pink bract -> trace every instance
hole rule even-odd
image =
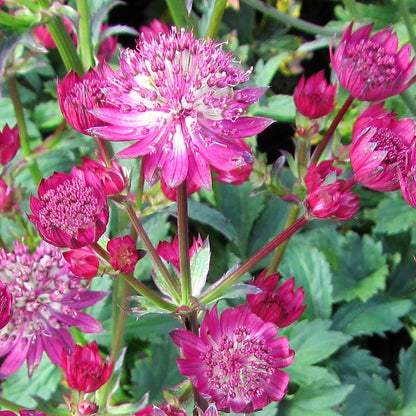
[[[303,75],[295,88],[293,93],[293,97],[297,110],[303,115],[311,119],[314,119],[322,117],[330,113],[334,108],[337,89],[336,85],[328,84],[324,74],[324,69],[316,74],[313,75],[305,81],[305,77]]]
[[[84,170],[76,166],[71,170],[70,174],[59,172],[54,173],[50,178],[41,180],[38,190],[38,199],[31,195],[30,206],[33,214],[28,216],[33,223],[44,240],[58,247],[79,248],[88,244],[97,242],[106,229],[109,215],[109,209],[103,184],[99,177],[89,170]]]
[[[238,140],[258,134],[272,123],[272,119],[261,117],[244,117],[247,107],[258,99],[264,92],[266,88],[251,88],[233,90],[237,86],[248,81],[250,71],[246,71],[235,65],[233,54],[222,51],[222,46],[209,39],[195,39],[192,33],[174,27],[168,35],[163,33],[149,41],[143,34],[138,41],[137,50],[127,49],[120,53],[120,70],[106,80],[111,84],[106,89],[106,100],[113,108],[101,106],[90,112],[108,125],[89,128],[89,133],[107,140],[120,141],[134,141],[136,142],[118,153],[118,157],[133,158],[143,155],[143,167],[146,181],[153,186],[161,177],[170,188],[178,187],[185,179],[199,188],[211,189],[211,168],[226,171],[234,170],[254,161],[251,152],[239,144]]]
[[[85,246],[78,249],[69,250],[63,253],[63,256],[69,265],[70,270],[75,276],[89,280],[97,276],[98,271],[99,267],[99,260],[97,256],[93,250],[89,246]]]
[[[11,129],[6,123],[3,129],[0,133],[0,164],[5,165],[13,159],[20,147],[20,142],[18,125]]]
[[[101,324],[92,317],[80,310],[96,304],[109,293],[89,291],[86,285],[72,274],[62,256],[61,252],[54,247],[42,241],[33,254],[29,252],[29,247],[19,242],[15,242],[13,252],[0,251],[0,280],[6,285],[13,299],[12,315],[9,323],[0,330],[0,356],[6,356],[0,368],[0,378],[5,379],[17,370],[26,359],[30,377],[39,365],[44,351],[56,365],[60,365],[62,349],[68,352],[74,348],[74,342],[68,328],[74,326],[86,333],[96,333],[104,331]]]
[[[397,120],[397,115],[384,109],[382,102],[371,106],[359,115],[353,127],[352,144],[350,154],[351,166],[358,181],[373,190],[384,192],[396,190],[400,187],[398,174],[404,170],[409,151],[414,142],[415,128],[413,119],[407,119]]]
[[[398,38],[389,27],[370,36],[374,24],[365,25],[352,33],[352,22],[344,32],[334,54],[330,48],[332,65],[341,85],[350,92],[353,97],[363,101],[379,101],[402,92],[416,81],[416,77],[412,76],[416,62],[411,58],[412,52],[411,44],[407,44],[398,51]]]
[[[12,312],[12,296],[9,291],[9,290],[2,280],[0,280],[0,329],[4,328],[9,322],[11,318]]]
[[[295,285],[295,280],[293,276],[280,285],[280,287],[276,290],[277,285],[280,279],[280,273],[273,273],[266,277],[267,269],[264,269],[257,278],[250,281],[250,284],[254,285],[263,290],[263,293],[247,295],[247,301],[250,307],[251,311],[262,319],[267,322],[272,322],[279,327],[285,327],[291,324],[301,316],[306,306],[301,304],[304,302],[304,291],[303,286],[294,291]]]
[[[62,353],[62,367],[65,373],[65,377],[70,388],[79,391],[87,393],[96,391],[104,384],[105,384],[111,375],[113,368],[113,363],[112,359],[108,359],[104,364],[100,355],[98,345],[95,341],[84,346],[76,345],[72,352],[68,354],[64,349]]]
[[[416,144],[415,142],[410,150],[409,150],[406,162],[405,169],[399,172],[400,187],[404,198],[410,205],[416,208]]]
[[[290,365],[294,359],[294,351],[290,350],[287,338],[283,337],[276,337],[278,332],[276,325],[264,321],[256,315],[244,304],[236,308],[229,308],[224,311],[219,320],[216,305],[202,320],[199,336],[186,330],[180,329],[172,330],[171,335],[172,339],[181,349],[182,357],[177,360],[180,372],[189,378],[200,394],[210,403],[215,403],[218,410],[227,412],[231,410],[236,413],[250,413],[262,408],[272,401],[279,401],[286,395],[289,379],[289,375],[279,369]]]

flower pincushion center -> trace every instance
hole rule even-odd
[[[406,158],[407,147],[403,143],[390,129],[384,128],[379,128],[376,133],[372,141],[375,146],[375,150],[379,152],[381,151],[386,153],[386,156],[384,158],[384,163],[387,165],[393,164],[404,163]]]

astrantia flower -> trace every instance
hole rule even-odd
[[[69,269],[75,276],[90,280],[96,276],[98,272],[99,266],[99,260],[97,256],[93,250],[89,246],[85,246],[78,249],[69,250],[63,253],[63,256],[69,265]]]
[[[263,293],[247,295],[247,301],[250,307],[250,310],[266,322],[272,322],[279,327],[285,327],[291,324],[299,318],[307,305],[302,305],[304,298],[304,291],[303,286],[294,291],[295,285],[295,280],[293,276],[280,285],[276,291],[275,289],[280,278],[280,273],[273,273],[266,277],[267,268],[255,279],[253,278],[250,283],[263,290]]]
[[[412,206],[416,209],[416,142],[408,152],[405,168],[403,170],[399,170],[398,174],[400,182],[400,186],[404,199]]]
[[[4,379],[13,373],[27,360],[29,376],[40,364],[44,350],[56,365],[60,365],[62,350],[71,351],[75,345],[68,328],[74,326],[84,332],[91,333],[97,333],[103,331],[101,324],[92,317],[80,311],[82,309],[94,305],[109,293],[89,291],[82,282],[71,273],[59,250],[42,241],[33,254],[29,252],[29,247],[19,242],[15,242],[13,253],[0,250],[0,279],[6,285],[13,298],[13,304],[11,320],[0,332],[0,357],[8,354],[0,367],[0,378]]]
[[[135,414],[135,416],[188,416],[185,410],[181,408],[176,407],[170,404],[165,405],[159,405],[155,406],[155,405],[148,406],[143,409]]]
[[[210,167],[228,172],[253,161],[251,153],[240,146],[236,139],[253,136],[265,129],[273,120],[261,117],[243,117],[247,107],[258,99],[264,92],[265,88],[251,88],[235,91],[234,87],[247,81],[250,73],[237,66],[233,54],[222,51],[222,46],[209,39],[195,39],[191,33],[173,27],[169,34],[162,34],[149,40],[143,34],[138,42],[137,50],[125,49],[120,56],[120,69],[107,81],[111,84],[106,90],[106,100],[115,108],[98,108],[91,113],[109,125],[89,129],[90,133],[104,139],[116,141],[136,141],[132,145],[118,153],[119,157],[133,158],[143,156],[144,175],[148,183],[153,184],[162,177],[167,185],[172,188],[176,187],[186,179],[200,188],[211,189],[211,178]]]
[[[11,318],[12,308],[12,297],[7,286],[2,282],[4,281],[0,280],[0,329],[4,328],[7,325]]]
[[[72,352],[68,353],[64,350],[62,353],[62,367],[65,373],[65,377],[70,388],[79,391],[87,393],[96,391],[104,384],[105,384],[111,375],[113,368],[113,363],[112,359],[107,359],[104,364],[100,355],[98,345],[95,341],[84,346],[76,345]]]
[[[7,216],[13,218],[16,211],[19,211],[20,207],[19,206],[19,201],[21,198],[21,193],[18,189],[13,186],[6,183],[3,178],[0,178],[0,214],[3,216]]]
[[[3,129],[0,133],[0,164],[4,165],[11,161],[16,154],[20,146],[19,131],[18,126],[16,126],[12,129],[6,124]]]
[[[314,119],[322,117],[328,114],[333,110],[335,103],[335,98],[337,89],[336,85],[328,84],[324,74],[324,69],[316,74],[312,75],[305,83],[305,78],[303,75],[301,78],[293,93],[293,97],[297,110],[303,115],[311,119]]]
[[[138,250],[134,241],[131,237],[127,235],[128,236],[118,237],[113,239],[109,241],[107,245],[107,249],[110,254],[110,262],[114,269],[117,270],[129,273],[134,271],[135,266],[141,257],[142,258],[145,252],[142,250]]]
[[[244,304],[239,307],[226,309],[219,320],[216,307],[206,314],[201,324],[199,336],[183,329],[177,329],[171,332],[172,339],[181,349],[182,358],[177,359],[180,372],[189,378],[200,394],[210,402],[214,402],[220,411],[232,411],[236,413],[250,413],[262,408],[272,401],[281,400],[286,393],[289,380],[289,375],[279,369],[290,365],[294,359],[294,351],[290,350],[287,338],[283,337],[277,337],[277,328],[274,324],[264,321],[256,315]]]
[[[363,101],[379,101],[402,92],[416,81],[416,77],[412,77],[415,65],[414,59],[411,60],[412,48],[410,44],[405,45],[398,51],[398,39],[390,27],[376,33],[370,37],[373,24],[361,27],[352,34],[353,24],[350,24],[343,34],[339,45],[334,54],[330,48],[332,65],[341,85],[350,92],[353,97]]]
[[[97,413],[98,409],[99,408],[97,404],[88,400],[80,400],[77,407],[78,412],[80,416],[87,416],[92,415]]]
[[[54,173],[50,178],[41,180],[38,190],[38,199],[31,195],[30,204],[33,215],[29,215],[29,219],[33,222],[42,238],[46,241],[58,247],[78,248],[97,241],[105,231],[108,220],[109,212],[105,191],[103,184],[99,177],[89,170],[74,167],[69,174],[58,172]]]
[[[337,178],[341,173],[341,169],[333,165],[333,161],[330,160],[319,163],[318,165],[314,163],[309,167],[304,179],[308,193],[307,200],[307,207],[311,214],[319,218],[331,218],[339,220],[347,220],[352,218],[359,209],[359,197],[351,193],[351,189],[355,181],[353,177],[349,182],[345,181],[341,181]]]
[[[382,102],[371,106],[358,117],[353,127],[352,142],[350,157],[352,168],[358,181],[373,190],[384,192],[396,190],[400,188],[398,173],[404,170],[409,151],[414,142],[415,126],[412,118],[397,120],[397,114],[384,110]]]

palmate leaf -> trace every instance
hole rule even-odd
[[[400,354],[399,360],[400,382],[400,386],[403,393],[403,407],[416,408],[416,342],[412,342],[414,343],[406,350],[402,350]]]

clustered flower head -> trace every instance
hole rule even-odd
[[[140,259],[144,256],[145,252],[142,250],[138,250],[134,241],[130,236],[127,235],[122,237],[117,237],[109,241],[107,245],[107,249],[110,254],[110,262],[114,269],[115,270],[129,273],[134,271],[135,266]]]
[[[30,206],[33,213],[29,218],[37,228],[39,233],[44,240],[58,247],[79,248],[88,244],[96,243],[105,231],[109,215],[109,210],[104,186],[100,178],[93,171],[75,166],[69,174],[58,172],[54,173],[50,178],[41,180],[38,190],[38,199],[31,195]]]
[[[62,367],[65,373],[65,377],[70,388],[82,392],[87,393],[94,392],[107,382],[113,370],[113,363],[112,359],[107,359],[104,363],[99,353],[98,344],[94,341],[84,346],[76,345],[72,352],[69,353],[63,349],[62,356]]]
[[[364,101],[376,102],[400,93],[416,82],[416,77],[412,76],[415,65],[415,60],[411,59],[412,49],[410,44],[405,45],[398,52],[398,38],[389,27],[370,36],[374,24],[366,25],[352,32],[353,24],[351,23],[342,35],[339,45],[334,52],[330,48],[331,63],[340,83],[354,98]]]
[[[243,116],[248,106],[256,101],[264,92],[265,88],[249,88],[234,90],[237,86],[248,81],[250,71],[245,71],[238,66],[232,54],[223,51],[222,46],[209,39],[195,39],[193,33],[173,27],[169,34],[161,33],[157,36],[142,36],[138,41],[136,50],[126,49],[120,53],[120,68],[112,74],[108,67],[105,72],[106,81],[105,94],[106,105],[99,105],[89,113],[103,121],[88,130],[89,134],[112,141],[135,141],[132,145],[119,152],[116,156],[131,158],[143,156],[144,175],[148,183],[153,184],[162,178],[169,188],[174,188],[186,180],[199,188],[211,189],[211,178],[210,167],[215,170],[230,171],[237,169],[253,161],[252,153],[239,141],[245,137],[256,135],[267,127],[273,120],[267,118]]]
[[[399,174],[403,173],[406,167],[410,148],[414,142],[415,132],[414,120],[409,118],[398,120],[396,113],[385,110],[382,101],[369,107],[359,115],[353,127],[352,142],[350,154],[351,166],[358,181],[371,189],[382,192],[392,191],[399,189]]]
[[[277,337],[277,327],[273,323],[265,322],[251,311],[245,304],[238,307],[226,309],[219,318],[216,306],[206,314],[201,323],[199,336],[184,329],[176,329],[171,332],[171,336],[175,344],[180,347],[182,356],[177,360],[180,372],[191,380],[197,390],[208,402],[216,404],[218,410],[227,412],[231,410],[236,413],[250,413],[262,408],[272,401],[280,401],[286,393],[289,381],[289,375],[280,369],[291,364],[294,359],[294,351],[290,350],[287,338],[283,337]]]
[[[7,355],[0,367],[0,379],[6,378],[17,370],[26,359],[30,376],[40,364],[44,350],[55,365],[60,365],[62,351],[70,352],[74,347],[74,342],[68,328],[73,326],[86,333],[97,333],[103,330],[101,324],[95,319],[80,310],[95,304],[109,293],[89,291],[70,271],[60,251],[54,247],[42,241],[33,253],[29,252],[29,247],[20,242],[15,242],[13,253],[0,249],[0,280],[9,292],[13,300],[10,321],[0,331],[0,356]]]

